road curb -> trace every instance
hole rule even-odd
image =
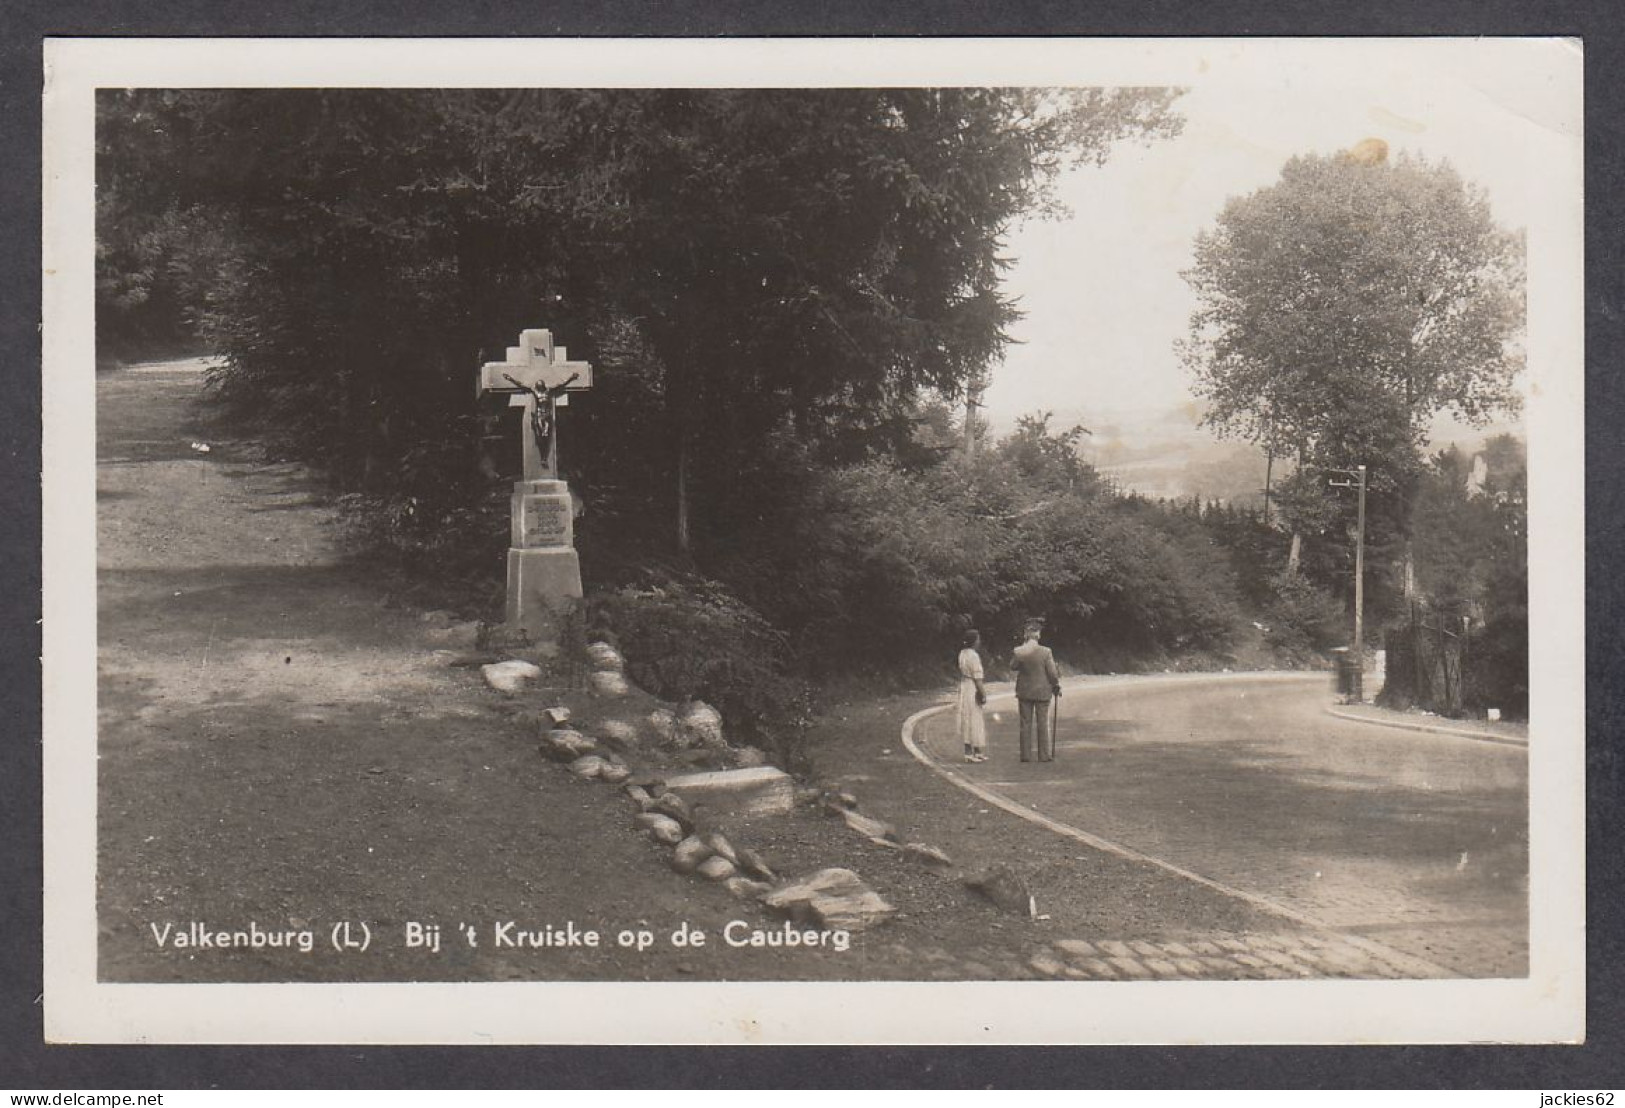
[[[1131,862],[1148,865],[1298,925],[1336,936],[1418,978],[1453,978],[1461,975],[1435,964],[1337,928],[1262,895],[1241,890],[1077,828],[1022,805],[968,779],[963,774],[927,755],[915,740],[915,731],[925,719],[954,710],[953,701],[925,708],[910,715],[901,726],[901,742],[919,763],[963,790],[1004,811],[1100,851]],[[1240,673],[1194,675],[1190,674],[1119,677],[1113,680],[1063,681],[1063,687],[1096,688],[1127,683],[1146,684],[1197,680],[1204,677],[1219,681],[1242,679],[1295,679],[1299,674]],[[1015,699],[1012,691],[988,697],[989,702]]]
[[[1480,731],[1370,717],[1365,715],[1338,710],[1337,706],[1326,706],[1325,713],[1339,719],[1395,729],[1436,734],[1482,742],[1527,748],[1528,739]]]

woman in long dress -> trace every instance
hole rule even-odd
[[[980,637],[976,630],[966,632],[958,659],[958,666],[961,677],[958,698],[958,731],[963,747],[965,761],[971,763],[987,762],[986,732],[983,710],[986,700],[983,668],[978,650]]]

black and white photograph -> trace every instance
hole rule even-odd
[[[51,40],[45,82],[46,1033],[60,1042],[699,1043],[1573,1042],[1584,1039],[1581,45],[1564,39],[497,41]]]

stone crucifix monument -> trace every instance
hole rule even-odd
[[[510,406],[523,407],[523,478],[515,483],[511,501],[511,537],[507,560],[506,622],[530,639],[539,639],[553,627],[555,618],[583,593],[578,558],[573,542],[572,498],[566,483],[558,477],[557,407],[567,406],[569,393],[592,388],[591,364],[568,361],[565,346],[555,347],[549,329],[527,329],[521,333],[518,347],[508,347],[505,361],[482,364],[477,385],[478,396],[506,395]]]

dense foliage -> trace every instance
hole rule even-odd
[[[739,598],[775,626],[792,629],[785,642],[797,670],[823,679],[858,674],[884,681],[944,672],[966,628],[982,630],[992,661],[1001,661],[1030,614],[1048,618],[1047,638],[1071,664],[1084,669],[1125,669],[1199,652],[1225,659],[1245,622],[1235,572],[1217,532],[1201,514],[1119,495],[1077,458],[1074,432],[1052,431],[1045,417],[1034,417],[969,464],[958,454],[912,468],[887,457],[820,469],[804,466],[795,444],[786,444],[771,477],[784,494],[777,510],[739,529],[734,549],[715,568]]]
[[[1528,709],[1528,568],[1526,466],[1521,443],[1509,436],[1498,436],[1473,458],[1453,448],[1434,454],[1419,481],[1414,509],[1417,591],[1415,601],[1386,629],[1391,651],[1397,658],[1384,691],[1384,701],[1400,707],[1414,703],[1455,712],[1497,708],[1510,717],[1525,717]],[[1459,667],[1459,687],[1443,690],[1441,678],[1449,667]]]
[[[640,533],[703,563],[749,495],[733,477],[771,437],[790,432],[825,459],[851,459],[898,443],[921,392],[958,393],[997,356],[1016,308],[1000,290],[1003,238],[1015,220],[1050,206],[1050,183],[1065,165],[1102,160],[1116,141],[1172,131],[1171,90],[884,89],[760,90],[352,90],[108,91],[98,100],[108,338],[116,337],[130,264],[148,223],[167,221],[216,247],[203,253],[178,233],[164,242],[169,258],[138,270],[172,275],[202,337],[223,359],[221,398],[275,431],[290,450],[321,463],[341,488],[467,503],[473,487],[513,460],[479,456],[482,437],[511,454],[488,424],[505,412],[475,405],[471,375],[527,326],[545,325],[600,366],[605,386],[582,405],[594,413],[567,430],[564,464],[606,516],[628,513]]]

